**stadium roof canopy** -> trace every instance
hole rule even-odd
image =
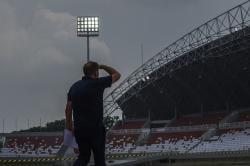
[[[208,111],[229,110],[250,107],[250,33],[250,0],[233,8],[200,26],[195,29],[161,51],[136,70],[105,98],[104,104],[105,116],[112,114],[115,110],[122,110],[128,117],[135,118],[144,118],[149,112],[153,119],[160,119],[164,116],[170,118],[173,116],[173,112],[177,112],[185,114],[202,111]]]

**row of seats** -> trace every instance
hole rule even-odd
[[[128,153],[132,148],[136,146],[136,143],[140,134],[114,134],[110,133],[106,138],[106,152],[109,153]],[[147,120],[140,120],[136,121],[118,121],[114,127],[113,126],[113,130],[118,130],[135,129],[139,129],[143,127],[145,125],[146,121]]]
[[[238,149],[246,149],[248,146],[245,140],[248,136],[247,131],[244,131],[245,137],[239,137],[238,139],[237,131],[225,129],[226,130],[219,130],[218,134],[214,136],[208,141],[201,141],[200,137],[205,133],[205,131],[189,132],[184,132],[164,133],[164,131],[160,132],[151,133],[146,140],[146,142],[143,146],[138,146],[135,144],[138,140],[139,134],[112,134],[107,138],[106,146],[109,152],[126,152],[130,150],[134,152],[147,151],[153,152],[154,151],[173,151],[184,152],[190,150],[193,152],[209,151],[208,146],[223,150],[229,149],[233,150]],[[179,118],[175,120],[168,126],[171,127],[188,126],[210,124],[217,124],[226,117],[230,113],[226,112],[220,112],[216,113],[212,113],[201,116],[185,117]],[[145,122],[131,121],[120,122],[116,126],[113,130],[134,129],[139,129],[144,126]],[[250,111],[239,114],[241,115],[239,119],[244,121],[250,120]],[[235,140],[235,147],[230,147],[230,144],[227,139],[231,140],[231,139]],[[237,141],[242,141],[243,139],[244,142],[241,147],[237,147]],[[227,149],[224,145],[223,140],[225,144],[229,146]],[[211,148],[210,151],[217,150],[212,148]],[[192,149],[193,145],[197,148]],[[222,148],[218,145],[221,144]]]
[[[169,125],[170,127],[185,126],[199,125],[208,124],[216,124],[220,121],[225,118],[225,116],[229,113],[222,112],[218,112],[220,113],[214,113],[203,115],[196,116],[192,117],[185,117],[177,118],[173,123]]]
[[[151,133],[151,134],[145,144],[141,146],[137,146],[136,143],[139,137],[139,134],[114,135],[110,135],[107,139],[106,146],[107,152],[114,153],[125,153],[129,151],[130,150],[133,152],[138,152],[147,151],[151,152],[168,151],[173,151],[184,152],[186,151],[199,142],[199,140],[200,136],[205,132],[200,131],[198,132],[189,132],[167,133]]]
[[[168,127],[188,126],[198,125],[211,124],[217,124],[226,117],[226,116],[230,114],[227,112],[219,112],[215,113],[209,113],[201,115],[192,116],[186,117],[182,117],[178,118],[168,125]],[[140,120],[135,120],[133,121],[118,121],[113,130],[132,129],[139,129],[143,127],[145,125],[146,121]],[[237,121],[250,121],[250,111],[243,111],[245,112],[241,112],[239,117]],[[161,123],[162,124],[151,124],[151,127],[154,128],[164,127],[166,124],[165,125]]]
[[[211,113],[202,115],[198,115],[189,117],[182,117],[178,118],[175,120],[170,124],[169,123],[169,127],[188,126],[198,125],[209,124],[216,124],[218,123],[228,115],[228,112],[219,112],[215,113]],[[146,121],[147,120],[121,121],[121,120],[117,122],[113,129],[113,130],[132,129],[139,129],[143,127],[145,125]],[[166,126],[164,124],[160,124],[161,128],[162,127]],[[250,120],[250,112],[249,114],[249,122]],[[154,124],[150,125],[153,126],[154,126]],[[158,126],[157,124],[156,126]]]
[[[188,150],[192,147],[199,142],[199,139],[204,132],[200,131],[196,132],[186,132],[166,133],[152,133],[149,138],[146,144],[146,147],[144,144],[145,151],[154,152],[174,151],[179,152],[184,152]],[[142,147],[138,147],[133,151],[137,152]]]
[[[242,121],[250,121],[250,111],[243,111],[245,112],[241,112],[237,121],[241,122]]]
[[[139,146],[134,144],[137,138],[134,138],[132,142],[126,142],[129,138],[133,138],[131,136],[122,138],[120,135],[118,141],[120,142],[119,146],[112,146],[112,144],[107,143],[106,147],[109,153],[123,153],[132,152],[136,153],[141,152],[166,152],[173,151],[182,153],[189,152],[191,153],[204,152],[232,151],[249,150],[250,148],[250,128],[245,129],[235,129],[219,130],[217,134],[213,136],[208,140],[204,141],[200,140],[201,136],[204,132],[194,132],[172,133],[154,133],[149,136],[148,142],[144,144]]]
[[[107,136],[106,143],[106,148],[108,152],[115,153],[126,153],[130,151],[134,152],[147,151],[153,152],[156,151],[173,151],[184,152],[191,149],[191,152],[203,152],[231,150],[239,150],[248,149],[250,146],[250,129],[245,130],[241,129],[230,130],[226,129],[225,130],[221,130],[214,136],[208,140],[201,142],[200,137],[206,131],[190,132],[176,132],[172,133],[156,132],[151,133],[145,140],[146,143],[138,147],[137,144],[140,134],[117,134],[111,133]],[[57,153],[63,141],[63,137],[61,136],[7,136],[3,150],[6,153],[12,154],[33,155],[53,155]],[[223,112],[219,113],[208,114],[205,116],[185,117],[179,118],[172,122],[169,126],[175,127],[182,126],[188,126],[208,124],[216,124],[229,114]],[[125,129],[139,129],[145,127],[146,120],[140,120],[136,121],[119,121],[113,129],[117,131]],[[250,112],[241,112],[238,121],[250,121]],[[191,148],[196,145],[194,149]],[[236,146],[240,143],[240,146]]]
[[[143,150],[156,151],[168,150],[179,151],[184,151],[190,148],[199,141],[199,137],[205,132],[200,131],[198,132],[186,132],[164,133],[151,133],[144,146],[136,146],[136,143],[140,134],[116,134],[112,133],[107,137],[106,142],[106,146],[107,152],[113,152],[113,153],[117,152],[121,153],[129,151],[129,150],[134,151],[139,151],[145,148],[147,148]],[[136,129],[140,129],[145,125],[146,121],[118,121],[113,130]],[[197,124],[201,123],[199,117],[191,118],[182,118],[182,124],[183,125],[192,120],[192,124]],[[221,119],[226,115],[225,113],[211,114],[209,119],[213,119],[215,117]],[[180,123],[181,121],[179,118],[171,125],[174,126]],[[207,122],[217,122],[217,120],[211,120]],[[199,119],[199,123],[198,122]]]
[[[169,144],[169,142],[174,143],[180,140],[181,140],[185,141],[194,139],[199,138],[202,134],[204,132],[199,131],[197,132],[185,132],[169,133],[155,133],[151,134],[151,135],[148,140],[147,143],[148,145],[155,144],[164,143],[168,142]]]
[[[250,129],[248,128],[246,129],[235,129],[219,130],[217,134],[212,137],[208,140],[201,142],[198,146],[191,150],[191,153],[202,152],[209,152],[226,151],[230,151],[249,150],[250,148]]]
[[[135,145],[138,139],[139,135],[140,134],[129,134],[123,135],[125,134],[115,135],[117,134],[113,135],[114,134],[110,135],[106,138],[106,148],[109,150],[115,149],[119,149],[123,150],[128,146],[132,147],[133,146]]]
[[[113,130],[128,129],[139,129],[143,127],[146,121],[144,120],[139,120],[137,121],[118,121],[114,127]]]
[[[57,153],[61,146],[63,141],[63,137],[61,136],[7,136],[5,142],[4,148],[3,149],[5,153],[10,153],[8,154],[14,153],[12,154],[31,155],[54,155]]]

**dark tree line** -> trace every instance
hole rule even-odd
[[[66,123],[65,119],[61,119],[63,120],[57,120],[53,122],[49,122],[43,127],[38,126],[23,130],[18,131],[20,132],[50,132],[63,131],[65,129],[65,125]],[[109,130],[119,119],[119,117],[115,116],[113,117],[109,116],[105,118],[104,121],[106,129]]]
[[[63,131],[65,128],[65,119],[60,119],[62,120],[54,120],[56,121],[46,123],[46,125],[44,127],[38,126],[33,127],[28,129],[22,130],[19,131],[22,132],[48,132]]]

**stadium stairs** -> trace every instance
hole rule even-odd
[[[199,142],[187,150],[185,153],[188,153],[189,152],[196,147],[202,142],[205,140],[207,140],[213,136],[216,132],[216,128],[210,128],[209,130],[202,135]]]
[[[207,132],[202,135],[200,140],[199,143],[198,143],[194,146],[190,148],[187,152],[187,153],[191,151],[201,144],[203,141],[207,141],[214,136],[216,136],[220,131],[220,126],[224,126],[224,124],[226,124],[234,122],[238,120],[239,120],[240,114],[241,113],[245,113],[243,112],[248,111],[248,109],[244,110],[234,111],[223,119],[224,120],[221,120],[216,128],[210,128]]]
[[[137,142],[134,144],[137,146],[142,144],[145,140],[145,138],[149,137],[150,133],[150,130],[147,130],[147,128],[150,128],[150,123],[151,123],[150,119],[148,119],[143,126],[143,127],[141,128],[146,130],[146,132],[142,132],[138,138]]]
[[[233,111],[233,112],[223,119],[220,123],[220,124],[233,122],[237,120],[239,117],[239,112],[241,111]]]
[[[215,135],[218,131],[219,126],[225,124],[223,123],[227,123],[234,122],[239,116],[239,111],[234,111],[228,115],[218,123],[219,125],[215,128],[211,128],[201,136],[200,141],[195,145],[189,149],[186,153],[190,152],[191,150],[195,148],[201,143],[204,141],[208,140]]]
[[[172,120],[167,120],[151,121],[149,120],[145,123],[144,128],[149,128],[149,131],[150,132],[141,133],[144,135],[142,135],[140,140],[138,140],[136,145],[140,146],[146,144],[148,141],[152,133],[152,130],[151,132],[150,128],[153,128],[154,125],[158,126],[156,128],[160,126],[161,127],[166,127],[174,121],[174,119]]]

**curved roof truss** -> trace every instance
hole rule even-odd
[[[207,44],[211,42],[238,31],[242,30],[250,25],[250,0],[247,1],[237,6],[210,20],[182,37],[158,53],[150,59],[137,69],[129,76],[116,88],[104,99],[104,116],[110,115],[117,110],[122,110],[119,106],[116,101],[119,99],[121,103],[123,103],[128,100],[131,96],[135,95],[141,90],[153,82],[157,80],[165,75],[169,72],[171,72],[171,69],[167,70],[167,69],[160,73],[155,71],[163,67],[165,70],[166,64],[183,55],[189,52]],[[127,93],[130,88],[135,88],[131,90]],[[200,52],[198,56],[203,56]],[[150,75],[150,78],[146,77]]]

